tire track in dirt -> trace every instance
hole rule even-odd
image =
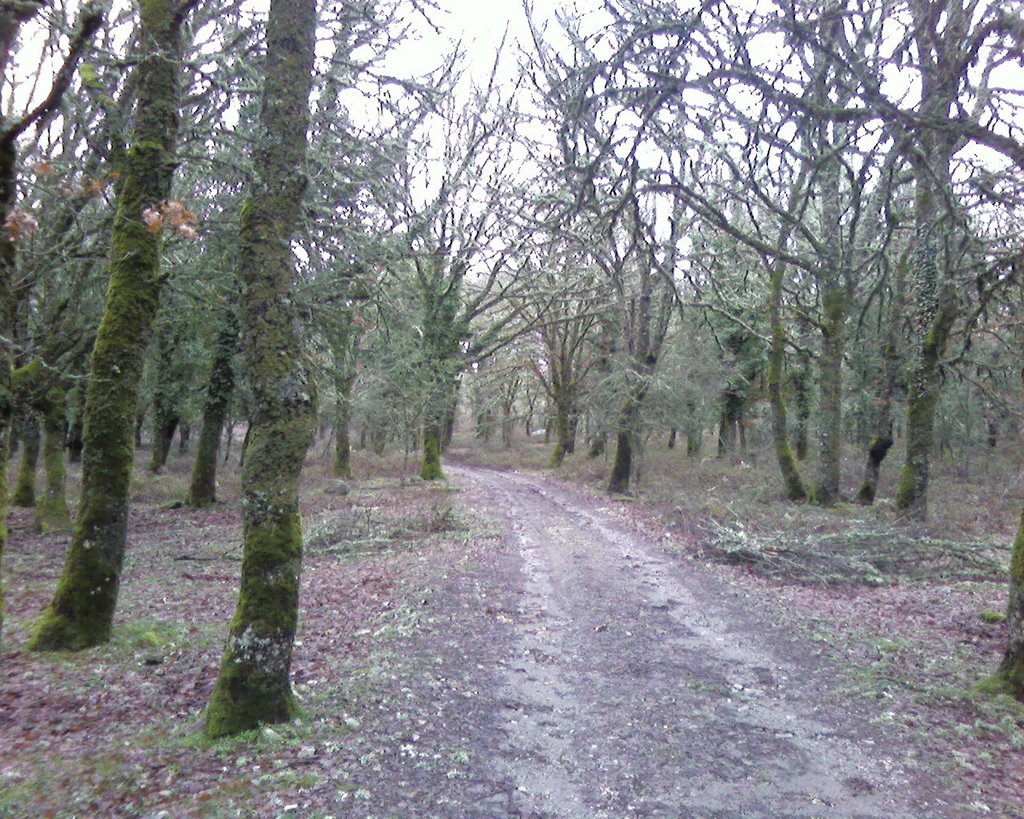
[[[500,580],[520,584],[508,657],[497,681],[498,722],[492,734],[502,737],[491,765],[496,780],[512,784],[512,815],[540,817],[713,816],[911,816],[944,814],[944,805],[913,800],[910,775],[883,751],[884,738],[829,700],[828,675],[789,644],[769,636],[737,597],[696,566],[668,558],[658,546],[621,526],[584,495],[532,476],[455,466],[449,471],[463,488],[465,503],[501,528],[521,559],[520,577]]]

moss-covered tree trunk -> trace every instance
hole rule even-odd
[[[43,427],[43,457],[45,480],[45,488],[42,498],[38,499],[35,511],[35,521],[37,530],[42,533],[70,528],[71,520],[66,498],[66,472],[64,458],[66,395],[63,387],[56,385],[48,389],[37,405],[42,417]]]
[[[126,546],[129,492],[134,448],[134,428],[144,356],[157,310],[160,286],[161,235],[148,230],[142,213],[148,208],[157,208],[169,195],[174,168],[179,119],[180,90],[181,28],[189,4],[176,5],[164,0],[145,0],[140,3],[140,58],[137,66],[138,100],[133,131],[125,160],[111,238],[109,280],[105,306],[92,354],[85,403],[82,496],[73,534],[57,589],[30,643],[34,650],[81,649],[109,640]]]
[[[216,502],[216,481],[220,440],[234,387],[234,374],[232,360],[238,345],[238,320],[234,307],[229,305],[223,310],[220,330],[215,344],[208,378],[198,445],[192,471],[186,505],[195,508],[210,506]]]
[[[815,482],[813,497],[814,502],[823,506],[832,506],[839,498],[841,472],[842,388],[842,372],[846,311],[846,297],[841,285],[833,280],[823,294],[822,338],[821,353],[819,358],[820,384],[817,478]]]
[[[771,415],[771,426],[774,447],[783,482],[784,493],[790,501],[806,500],[807,494],[789,442],[787,414],[783,388],[783,368],[786,338],[781,316],[782,293],[786,266],[777,259],[771,270],[769,296],[769,320],[771,336],[767,375],[767,383]]]
[[[941,360],[957,313],[955,296],[951,291],[942,298],[942,303],[930,324],[910,372],[907,388],[906,454],[898,485],[896,501],[897,509],[909,520],[924,520],[927,516],[927,499],[931,457],[935,439],[935,415],[941,383]]]
[[[1009,577],[1009,591],[1007,609],[1007,643],[1003,659],[996,676],[1015,698],[1024,702],[1024,511],[1022,511],[1017,534],[1013,544]],[[1024,264],[1018,264],[1015,273],[1023,295],[1024,293]]]
[[[820,247],[814,272],[821,309],[820,325],[821,343],[819,359],[818,451],[817,472],[812,497],[816,504],[832,507],[839,499],[841,479],[841,441],[843,409],[843,363],[845,348],[845,325],[849,300],[846,283],[841,196],[841,167],[838,152],[841,148],[844,129],[836,123],[832,132],[824,119],[812,126],[814,148],[818,165],[816,191],[818,195]],[[820,104],[827,104],[833,89],[834,69],[831,54],[820,53],[815,56],[813,93]],[[830,32],[824,35],[830,39],[834,35]],[[845,97],[844,91],[839,90],[840,98]]]
[[[424,481],[440,480],[444,479],[441,456],[444,436],[444,421],[435,418],[425,424],[423,430],[423,452],[419,475]]]
[[[41,498],[35,497],[35,520],[37,530],[43,533],[59,529],[67,529],[70,525],[70,517],[66,501],[64,451],[66,394],[61,384],[59,372],[45,365],[41,358],[35,357],[25,365],[15,370],[12,379],[13,388],[19,404],[31,408],[34,414],[33,418],[41,420],[43,429],[43,456],[46,485]]]
[[[1013,545],[1009,581],[1009,595],[1007,611],[1007,643],[1002,662],[997,672],[997,677],[1015,698],[1024,702],[1024,512],[1022,512],[1019,528]]]
[[[19,119],[8,119],[12,106],[10,99],[0,99],[0,226],[4,225],[15,210],[17,191],[17,139],[32,126],[51,114],[59,105],[74,75],[76,66],[92,38],[103,22],[104,6],[95,2],[82,5],[80,16],[70,41],[69,50],[63,61],[63,69],[56,77],[43,102]],[[16,286],[16,250],[14,239],[7,230],[0,230],[0,566],[7,537],[6,523],[8,499],[7,473],[10,455],[11,426],[14,420],[15,404],[12,376],[17,307]],[[9,71],[22,24],[26,23],[48,5],[42,0],[0,3],[0,89],[5,93],[15,89],[15,83],[10,81]],[[3,585],[0,581],[0,636],[2,636],[4,603]]]
[[[739,425],[743,424],[743,419],[746,401],[745,388],[738,388],[732,385],[728,385],[721,394],[721,402],[718,437],[718,457],[723,458],[735,452]]]
[[[575,447],[576,428],[572,421],[575,400],[573,394],[559,386],[555,391],[554,399],[555,409],[554,426],[556,443],[552,455],[552,465],[559,466],[567,455],[574,454]]]
[[[176,372],[173,363],[177,343],[174,319],[165,307],[158,318],[154,342],[156,349],[155,361],[157,370],[152,405],[152,446],[149,470],[153,473],[159,473],[166,464],[174,435],[179,428],[180,418],[177,396],[179,386],[175,381]]]
[[[886,324],[885,335],[882,346],[882,369],[879,379],[875,403],[874,433],[869,443],[864,475],[857,494],[857,502],[863,505],[874,504],[881,472],[881,466],[894,442],[892,408],[897,381],[899,357],[897,342],[901,317],[899,306],[902,302],[902,263],[897,265],[895,285]]]
[[[792,380],[793,384],[796,416],[793,433],[793,449],[798,462],[806,461],[809,453],[809,433],[811,410],[811,369],[810,356],[806,353],[800,353],[798,358],[799,362],[794,372]]]
[[[36,482],[41,440],[39,418],[34,408],[24,407],[20,421],[21,457],[11,503],[22,508],[33,508],[36,504]]]
[[[71,417],[68,427],[66,439],[67,457],[68,463],[80,463],[84,446],[83,438],[84,430],[84,397],[80,388],[76,387],[68,393],[68,401],[71,411]]]
[[[15,412],[15,402],[12,374],[14,362],[14,350],[11,341],[14,336],[15,319],[14,312],[14,285],[16,258],[16,249],[7,231],[0,230],[0,408],[0,568],[7,538],[8,486],[8,468],[10,457],[11,435]],[[0,218],[5,219],[13,211],[16,194],[16,159],[15,144],[13,140],[0,141]],[[0,639],[2,635],[4,611],[4,585],[0,576]]]
[[[345,479],[351,479],[353,475],[352,466],[350,422],[351,424],[352,393],[356,378],[355,349],[351,315],[347,310],[339,320],[339,336],[335,342],[335,383],[336,393],[335,432],[335,451],[333,470],[335,476]]]
[[[298,333],[296,312],[291,296],[294,272],[291,241],[300,221],[302,196],[307,184],[305,173],[309,108],[317,17],[315,0],[272,0],[266,27],[266,61],[260,114],[262,136],[256,150],[255,175],[241,219],[239,265],[243,291],[241,319],[244,359],[253,400],[253,417],[242,477],[244,549],[240,592],[218,678],[207,710],[205,732],[212,738],[291,719],[297,710],[290,686],[290,666],[297,621],[302,542],[298,497],[299,479],[305,455],[316,430],[316,401]]]
[[[625,429],[620,429],[616,435],[616,443],[614,460],[608,484],[607,491],[613,494],[628,494],[630,490],[630,477],[632,472],[633,450],[633,440],[629,432]]]
[[[924,520],[927,515],[927,499],[931,453],[934,447],[934,421],[941,383],[941,362],[957,313],[957,297],[954,289],[944,276],[940,233],[945,223],[937,217],[936,208],[944,207],[942,196],[947,186],[939,181],[948,175],[950,148],[942,151],[935,148],[941,158],[937,164],[930,164],[919,158],[915,170],[915,233],[911,272],[913,300],[912,318],[917,344],[908,370],[907,397],[906,453],[897,491],[896,507],[907,519]],[[934,140],[925,140],[926,146]]]

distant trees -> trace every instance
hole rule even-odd
[[[334,437],[333,472],[349,479],[356,445],[381,455],[397,440],[425,480],[439,479],[468,380],[478,437],[512,446],[514,424],[546,428],[554,467],[583,450],[608,457],[608,491],[636,491],[645,445],[686,432],[688,455],[699,456],[704,431],[717,432],[719,457],[735,463],[772,444],[782,497],[829,506],[849,495],[865,505],[886,491],[882,467],[902,443],[902,472],[893,500],[902,519],[926,518],[931,460],[995,448],[1018,431],[1021,185],[1024,157],[1011,72],[1021,67],[1019,10],[958,0],[776,0],[745,11],[713,2],[686,9],[658,0],[607,0],[601,14],[537,24],[514,80],[503,84],[500,59],[481,81],[464,74],[460,54],[448,54],[420,79],[392,76],[382,60],[428,8],[395,0],[323,9],[317,71],[311,75],[313,10],[309,0],[274,0],[268,25],[248,25],[244,3],[209,9],[192,1],[149,0],[137,6],[138,32],[102,30],[99,8],[86,4],[76,28],[43,2],[0,5],[0,67],[11,74],[18,29],[52,13],[46,49],[55,72],[52,92],[20,119],[8,113],[0,132],[0,462],[16,437],[22,462],[13,502],[34,505],[41,530],[68,527],[63,451],[84,452],[83,494],[60,584],[33,640],[35,648],[80,648],[108,639],[125,548],[135,436],[149,436],[151,469],[163,470],[175,432],[198,429],[187,505],[215,503],[219,443],[231,417],[250,421],[243,484],[247,555],[241,597],[207,727],[212,736],[290,714],[287,680],[300,546],[295,488],[321,393]],[[843,476],[843,451],[855,447],[864,474]],[[94,64],[80,64],[93,35],[105,43]],[[1011,614],[1010,679],[1021,618]],[[264,43],[269,50],[262,98],[257,96]],[[41,456],[46,489],[35,488]]]

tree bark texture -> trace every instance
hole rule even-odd
[[[158,317],[154,343],[156,347],[156,383],[153,395],[152,412],[152,446],[149,470],[155,474],[160,472],[166,464],[174,435],[179,428],[180,418],[177,393],[179,388],[173,362],[178,341],[176,337],[174,320],[165,308]]]
[[[176,161],[175,154],[179,124],[181,29],[186,7],[177,9],[167,0],[144,0],[140,5],[141,58],[137,66],[138,104],[131,144],[124,161],[121,187],[112,231],[106,303],[93,350],[85,402],[82,495],[76,523],[55,596],[44,613],[30,646],[35,650],[80,649],[109,641],[126,545],[129,491],[134,449],[134,428],[144,356],[157,310],[160,287],[161,234],[148,231],[142,211],[160,206],[168,197]]]
[[[892,405],[897,383],[899,356],[897,345],[900,317],[899,305],[902,301],[902,275],[898,265],[896,273],[896,282],[891,303],[882,348],[882,369],[876,397],[876,416],[874,420],[874,433],[869,445],[863,480],[857,494],[857,502],[863,505],[872,505],[876,497],[882,464],[894,442],[893,435]]]
[[[298,334],[296,310],[291,298],[295,268],[290,243],[302,217],[302,197],[307,184],[305,172],[317,11],[315,0],[272,0],[266,27],[266,60],[260,117],[262,137],[255,154],[256,175],[241,216],[239,262],[243,291],[241,320],[244,358],[253,400],[253,416],[242,475],[243,555],[240,591],[218,677],[207,709],[205,731],[210,738],[228,735],[291,719],[297,710],[290,683],[290,667],[297,620],[302,541],[298,496],[301,467],[316,430],[316,398]]]
[[[29,407],[23,407],[20,425],[21,457],[11,502],[16,506],[30,509],[36,505],[36,480],[40,450],[41,437],[39,419],[35,410]]]
[[[785,496],[791,501],[804,501],[807,495],[788,437],[788,426],[786,406],[783,391],[783,368],[786,338],[781,316],[781,305],[785,265],[776,259],[771,271],[769,299],[769,318],[771,337],[768,365],[767,380],[771,417],[772,436],[777,459],[782,477]]]
[[[66,395],[61,385],[53,385],[36,404],[42,418],[43,430],[43,459],[45,479],[45,489],[42,497],[38,499],[35,509],[36,530],[44,534],[52,531],[70,529],[71,520],[66,498],[66,471],[64,459],[64,450]]]
[[[216,502],[216,480],[220,440],[234,387],[233,357],[238,346],[238,320],[234,307],[227,305],[222,313],[221,327],[214,349],[208,379],[198,445],[191,475],[189,492],[186,501],[187,505],[194,508],[208,507]]]
[[[957,314],[956,295],[948,284],[936,295],[938,272],[938,248],[936,242],[925,229],[917,238],[918,245],[915,257],[918,302],[916,329],[921,336],[915,358],[910,368],[907,390],[906,454],[897,492],[896,506],[905,517],[912,520],[924,520],[927,515],[927,499],[931,454],[933,450],[935,415],[941,383],[941,360]]]
[[[352,404],[352,393],[356,377],[355,347],[351,313],[347,312],[342,315],[339,324],[339,336],[335,343],[335,378],[336,400],[335,429],[335,452],[333,471],[335,476],[344,479],[353,478],[350,428]]]

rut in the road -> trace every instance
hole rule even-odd
[[[945,803],[915,797],[915,773],[882,749],[890,747],[882,731],[833,701],[831,672],[799,645],[759,622],[742,593],[693,563],[640,536],[589,495],[533,476],[462,467],[450,469],[466,509],[501,535],[476,548],[466,571],[452,573],[430,593],[437,626],[419,633],[403,653],[404,668],[392,670],[392,698],[382,697],[374,734],[362,738],[372,762],[354,776],[353,785],[365,787],[381,810],[350,815],[488,817],[921,816],[956,815]],[[454,747],[467,770],[443,771]]]
[[[675,815],[891,814],[905,783],[895,764],[878,756],[871,741],[840,725],[811,698],[819,695],[804,669],[774,655],[735,606],[724,607],[720,588],[713,591],[707,578],[666,558],[656,546],[608,521],[608,515],[579,509],[558,491],[530,477],[461,471],[460,479],[478,485],[499,512],[522,554],[525,592],[516,625],[516,653],[504,675],[509,740],[501,767],[517,782],[524,806],[535,812],[569,816]]]

